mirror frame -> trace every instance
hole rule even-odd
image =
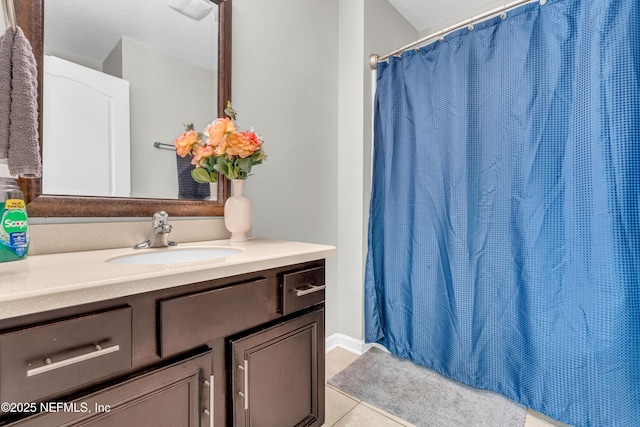
[[[141,217],[152,216],[154,212],[164,210],[171,216],[222,216],[224,212],[224,203],[230,195],[230,182],[222,176],[218,183],[218,200],[210,201],[175,199],[153,199],[110,197],[73,196],[51,195],[42,194],[41,179],[18,179],[27,203],[27,210],[30,217]],[[42,154],[42,87],[43,75],[42,71],[44,50],[44,0],[31,0],[29,1],[14,1],[17,22],[31,43],[38,70],[38,89],[39,145]],[[218,114],[224,111],[227,101],[231,99],[231,0],[210,0],[219,6],[218,32]]]

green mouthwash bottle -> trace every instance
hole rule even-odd
[[[16,179],[12,178],[0,177],[0,262],[4,262],[20,260],[26,258],[29,244],[28,218],[23,194],[19,187]]]

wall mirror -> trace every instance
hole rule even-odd
[[[151,216],[155,211],[164,210],[173,216],[218,216],[223,214],[224,203],[230,192],[230,184],[223,177],[211,193],[193,192],[179,183],[178,159],[171,147],[174,138],[184,130],[184,124],[193,122],[199,132],[222,111],[231,94],[231,0],[116,0],[108,2],[88,2],[84,0],[34,0],[15,2],[18,23],[32,44],[39,71],[40,139],[44,163],[43,179],[33,180],[20,179],[20,184],[26,196],[30,216],[69,217]],[[68,66],[75,77],[77,72],[102,79],[101,74],[115,81],[124,81],[128,85],[130,122],[120,134],[128,137],[128,144],[123,146],[111,121],[106,125],[92,122],[94,115],[81,116],[93,103],[79,95],[81,109],[65,118],[57,116],[70,96],[60,97],[69,90],[65,85]],[[106,177],[92,172],[93,157],[101,159],[108,157],[106,169],[115,175]],[[82,135],[81,140],[65,147],[57,142],[74,133]],[[84,185],[91,174],[100,175],[103,185]],[[111,115],[119,104],[109,95],[108,110]],[[117,173],[118,168],[130,173],[123,181]],[[111,19],[120,24],[130,24],[116,27],[107,23]],[[124,163],[119,154],[126,152],[129,158]],[[105,135],[98,133],[99,128],[109,128]],[[117,9],[114,19],[106,17]],[[181,12],[175,9],[181,5],[187,6]]]

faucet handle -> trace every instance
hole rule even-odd
[[[134,246],[134,249],[149,248],[159,247],[176,246],[176,243],[168,240],[168,235],[172,230],[172,225],[168,225],[168,214],[164,211],[158,211],[153,214],[152,221],[152,228],[149,236],[147,240]]]
[[[168,214],[164,211],[159,211],[155,213],[154,214],[152,219],[153,223],[153,227],[163,227],[168,224]]]

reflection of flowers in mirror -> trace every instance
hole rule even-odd
[[[206,127],[203,133],[196,132],[192,123],[186,126],[186,131],[177,137],[174,142],[178,154],[182,157],[189,155],[193,156],[192,162],[196,167],[191,173],[194,180],[201,183],[217,182],[217,173],[221,173],[229,179],[246,179],[250,174],[252,166],[260,164],[266,159],[266,154],[262,148],[263,141],[253,130],[238,132],[236,126],[236,114],[229,101],[225,111],[226,117],[216,119]]]

